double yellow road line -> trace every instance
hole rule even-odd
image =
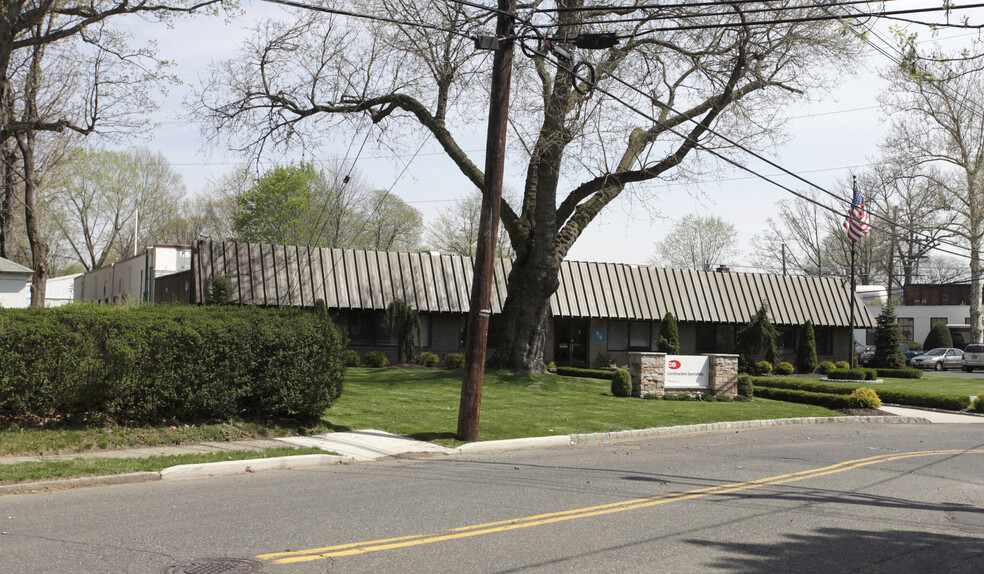
[[[842,462],[825,467],[749,481],[674,493],[670,493],[577,509],[467,526],[419,534],[323,547],[297,551],[260,554],[257,559],[270,560],[278,564],[296,563],[397,549],[508,531],[566,521],[640,509],[667,503],[695,499],[713,495],[726,494],[809,479],[856,469],[875,464],[918,457],[973,454],[984,454],[984,449],[967,450],[940,450],[890,454]]]

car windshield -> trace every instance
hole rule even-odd
[[[935,348],[924,354],[927,356],[937,356],[944,355],[946,351],[946,349],[942,348]]]

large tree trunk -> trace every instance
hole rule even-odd
[[[982,302],[981,260],[980,253],[984,222],[977,218],[970,224],[970,267],[971,271],[970,300],[970,341],[978,343],[984,342],[984,319],[981,312]]]
[[[546,343],[550,313],[549,299],[559,286],[559,265],[553,253],[543,249],[533,251],[531,256],[515,259],[509,278],[508,295],[500,318],[503,334],[490,361],[494,366],[538,373],[545,371],[543,356]]]
[[[13,162],[16,158],[7,141],[0,145],[0,257],[10,259],[13,251],[14,239],[14,227],[13,227],[17,188],[14,173]]]
[[[37,181],[34,158],[34,137],[32,133],[18,135],[17,140],[23,162],[24,178],[25,220],[27,235],[31,250],[32,266],[34,272],[31,289],[31,306],[38,307],[45,307],[46,283],[49,274],[48,259],[50,252],[50,247],[42,238],[37,215]]]

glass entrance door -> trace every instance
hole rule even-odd
[[[562,366],[587,367],[589,324],[587,319],[556,318],[554,322],[554,336],[555,346],[554,355],[556,364]]]

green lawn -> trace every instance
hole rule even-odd
[[[884,383],[877,385],[876,390],[881,388],[894,391],[912,391],[948,395],[960,395],[973,396],[984,394],[984,380],[966,379],[933,375],[926,372],[921,379],[907,379],[885,378]]]
[[[660,401],[618,398],[611,395],[608,381],[552,375],[515,375],[505,370],[485,373],[478,440],[489,440],[636,429],[726,421],[837,415],[822,407],[758,399],[750,403]],[[342,396],[323,418],[336,430],[373,428],[448,445],[459,444],[453,438],[456,431],[462,371],[349,368]]]
[[[187,464],[193,464],[311,454],[329,454],[321,449],[284,447],[255,451],[228,451],[212,453],[159,456],[140,458],[77,458],[69,460],[61,460],[37,462],[26,462],[0,465],[0,484],[10,484],[19,482],[63,479],[86,476],[103,476],[145,471],[160,471],[168,467]]]

